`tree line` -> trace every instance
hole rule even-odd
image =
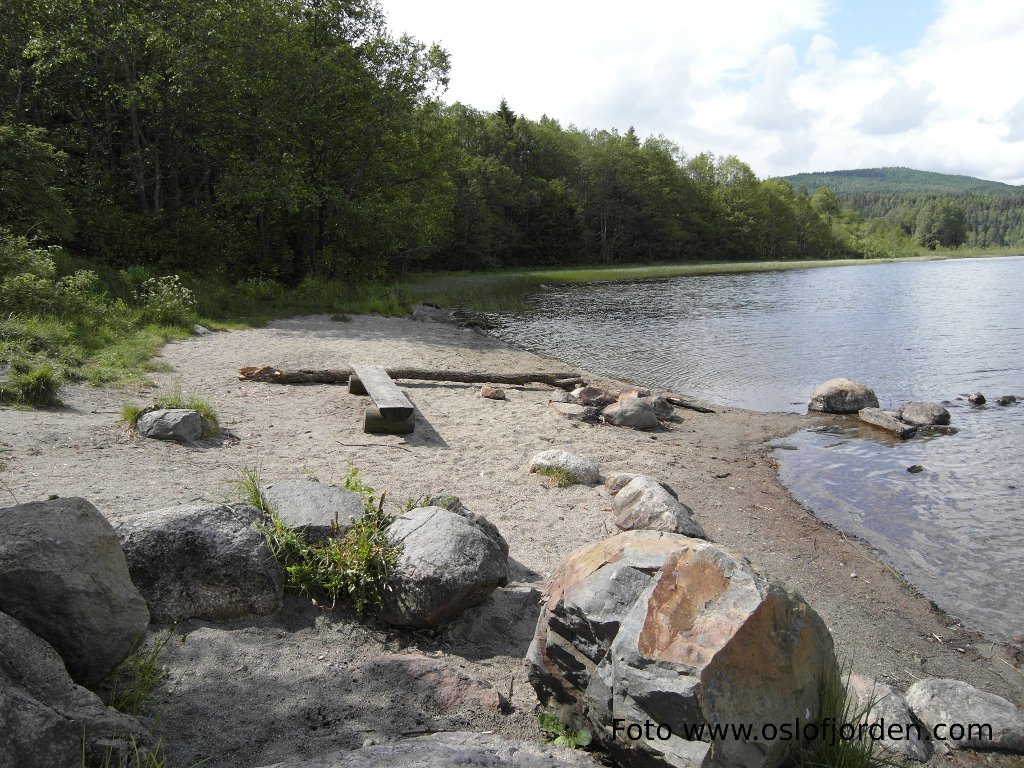
[[[384,13],[374,0],[5,0],[0,15],[0,229],[36,242],[65,244],[77,255],[115,267],[141,266],[242,279],[259,276],[294,284],[306,278],[379,281],[406,271],[698,260],[773,260],[895,255],[912,245],[903,220],[888,210],[879,222],[866,221],[827,190],[805,191],[779,179],[761,180],[736,156],[689,155],[666,138],[563,126],[554,118],[527,119],[503,101],[491,112],[441,102],[450,67],[445,50],[389,34]]]

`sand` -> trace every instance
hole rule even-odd
[[[830,417],[764,414],[717,406],[713,415],[677,409],[678,421],[662,432],[648,433],[569,421],[548,406],[549,387],[505,386],[507,402],[482,399],[477,385],[401,382],[418,409],[416,432],[408,436],[363,435],[361,428],[365,401],[334,385],[293,386],[238,382],[239,367],[334,368],[363,363],[466,371],[564,371],[570,368],[463,328],[362,315],[345,323],[318,316],[279,321],[259,329],[217,333],[167,345],[160,358],[171,370],[153,375],[159,388],[205,397],[214,405],[229,436],[188,446],[138,438],[117,423],[122,400],[148,405],[153,391],[69,386],[62,410],[1,410],[0,503],[25,502],[53,495],[86,497],[115,524],[123,515],[190,502],[236,500],[235,480],[240,467],[259,467],[264,480],[311,477],[338,483],[352,466],[394,505],[431,492],[453,494],[497,525],[510,544],[513,584],[444,630],[409,633],[362,621],[344,608],[326,612],[295,597],[275,616],[228,624],[186,622],[173,629],[162,658],[170,673],[150,712],[172,766],[253,766],[432,731],[467,729],[537,740],[535,702],[522,662],[537,615],[536,594],[567,553],[608,535],[611,497],[601,486],[554,489],[525,469],[533,453],[555,447],[593,459],[605,475],[622,470],[650,474],[672,485],[715,541],[748,558],[762,573],[799,591],[827,622],[840,653],[856,670],[901,688],[924,676],[956,677],[1024,705],[1024,681],[1017,649],[999,646],[962,629],[882,564],[873,550],[816,519],[781,487],[767,442]],[[499,691],[512,711],[492,711]],[[588,374],[593,383],[617,385]]]

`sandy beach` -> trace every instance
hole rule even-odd
[[[63,410],[0,410],[0,495],[4,504],[57,496],[84,496],[114,523],[127,514],[193,502],[237,500],[234,482],[241,467],[259,467],[264,480],[313,478],[336,483],[353,467],[394,506],[425,494],[451,493],[495,524],[509,542],[513,583],[448,627],[430,632],[400,631],[360,620],[345,608],[324,612],[294,597],[278,615],[227,624],[185,622],[176,628],[162,656],[170,675],[154,704],[155,729],[173,766],[254,766],[433,731],[471,729],[540,741],[533,696],[522,663],[537,616],[536,594],[563,558],[579,546],[608,536],[611,498],[603,487],[552,488],[526,470],[531,455],[553,447],[575,452],[596,462],[604,476],[621,470],[649,474],[672,485],[714,541],[749,559],[762,573],[801,592],[831,629],[839,654],[859,672],[903,689],[921,676],[955,677],[1024,705],[1019,649],[997,645],[963,629],[910,587],[861,542],[847,538],[800,507],[779,482],[767,442],[828,418],[756,413],[709,404],[715,414],[678,409],[670,429],[650,433],[569,421],[548,406],[549,386],[505,386],[507,401],[481,399],[478,385],[399,382],[417,408],[416,431],[410,436],[365,435],[361,428],[365,400],[332,385],[273,385],[238,381],[239,367],[339,368],[358,363],[463,371],[568,371],[566,364],[522,351],[466,329],[394,318],[357,316],[347,323],[316,316],[277,321],[261,329],[217,333],[168,345],[159,359],[171,369],[153,376],[159,387],[204,397],[215,407],[228,436],[188,446],[139,438],[117,423],[122,401],[149,404],[153,391],[68,386]],[[616,388],[624,385],[584,374],[588,381]],[[498,692],[512,705],[499,712]]]

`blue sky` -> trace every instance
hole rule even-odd
[[[543,114],[584,128],[635,128],[640,135],[666,135],[689,153],[737,154],[762,177],[807,171],[899,165],[1024,184],[1024,3],[1001,0],[859,0],[719,0],[713,3],[654,0],[517,0],[514,4],[479,0],[381,0],[393,30],[444,46],[452,57],[451,85],[444,98],[492,111],[504,97],[515,111],[535,119]]]

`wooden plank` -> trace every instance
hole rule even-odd
[[[377,408],[371,406],[366,409],[364,419],[364,432],[370,434],[410,434],[414,432],[415,424],[415,416],[411,412],[407,417],[400,419],[383,418]]]
[[[383,366],[352,366],[354,374],[373,400],[381,416],[385,419],[399,420],[406,419],[413,414],[413,405],[389,377]]]
[[[368,393],[358,377],[354,374],[350,374],[349,379],[348,390],[350,394],[361,395],[367,395]]]

